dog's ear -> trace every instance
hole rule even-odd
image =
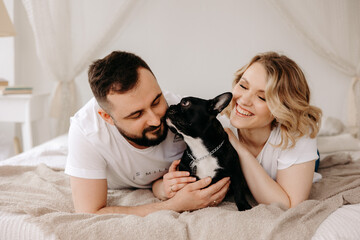
[[[209,110],[213,112],[217,115],[219,113],[229,104],[232,98],[232,93],[230,92],[226,92],[224,93],[219,95],[213,99],[209,100]]]

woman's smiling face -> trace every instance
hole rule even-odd
[[[246,70],[241,78],[238,83],[234,86],[233,91],[233,100],[234,106],[231,112],[230,119],[232,125],[237,128],[252,129],[260,128],[269,127],[274,118],[270,111],[266,102],[265,95],[265,90],[267,82],[267,74],[265,69],[261,63],[255,62]]]

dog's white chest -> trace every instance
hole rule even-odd
[[[213,157],[207,157],[198,161],[194,161],[193,166],[195,167],[196,171],[196,175],[201,179],[208,177],[214,178],[216,174],[216,170],[221,167],[218,164],[217,159],[216,159]]]
[[[210,153],[209,152],[205,146],[203,144],[201,139],[196,139],[189,137],[184,137],[184,139],[187,143],[191,149],[193,156],[195,159],[192,163],[190,167],[193,169],[196,169],[196,174],[200,179],[208,177],[214,178],[216,174],[216,170],[220,168],[217,159],[211,156],[206,156]]]

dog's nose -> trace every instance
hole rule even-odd
[[[176,111],[173,105],[172,105],[168,108],[167,113],[167,115],[173,115],[177,112]]]

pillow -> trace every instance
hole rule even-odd
[[[349,133],[343,133],[343,134],[331,136],[318,136],[317,139],[318,149],[320,153],[327,153],[343,151],[360,151],[360,140],[355,138]]]
[[[337,135],[343,132],[345,128],[344,124],[339,119],[332,117],[323,117],[322,120],[321,126],[319,131],[318,136],[330,136]]]

